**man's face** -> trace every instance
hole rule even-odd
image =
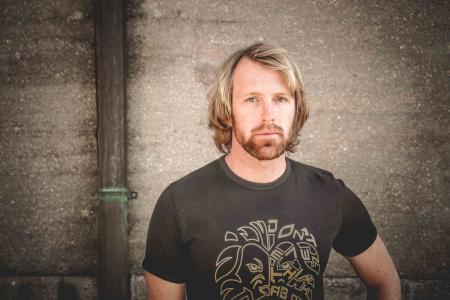
[[[232,148],[237,147],[241,147],[248,153],[259,160],[269,160],[277,158],[285,152],[285,149],[291,137],[291,131],[295,113],[295,99],[289,92],[287,85],[280,72],[272,69],[258,62],[255,62],[245,57],[240,60],[235,70],[233,80],[232,103],[232,126],[233,130],[232,143]]]

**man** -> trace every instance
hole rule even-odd
[[[142,265],[145,270],[149,299],[156,300],[184,299],[186,290],[188,299],[323,299],[323,275],[332,247],[347,258],[368,288],[368,296],[377,299],[400,299],[399,278],[393,263],[366,210],[358,197],[330,172],[286,158],[286,151],[293,152],[299,141],[299,133],[308,117],[308,109],[305,100],[300,72],[285,50],[266,43],[256,43],[231,55],[220,68],[217,79],[210,92],[209,123],[215,134],[215,144],[225,155],[169,185],[161,195],[155,207],[150,224],[145,257]]]

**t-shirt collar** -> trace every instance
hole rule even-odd
[[[286,168],[284,172],[280,177],[275,180],[271,182],[265,183],[260,183],[249,181],[235,174],[230,168],[227,164],[225,160],[225,155],[224,155],[218,159],[219,164],[221,168],[224,172],[228,178],[237,184],[246,188],[256,190],[268,190],[273,189],[279,186],[285,182],[288,178],[291,172],[291,167],[290,160],[285,156],[286,164]]]

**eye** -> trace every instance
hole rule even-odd
[[[255,272],[259,272],[261,271],[259,266],[255,264],[251,263],[249,263],[245,265],[249,268],[248,269],[253,273]]]
[[[275,101],[278,102],[286,102],[289,100],[285,97],[279,96],[277,97],[276,97]]]
[[[247,102],[248,102],[252,103],[257,101],[256,97],[250,97],[244,100]]]
[[[247,263],[246,265],[250,272],[254,273],[257,272],[262,272],[263,270],[262,262],[259,259],[255,258],[253,259],[256,261],[256,265],[255,263]]]

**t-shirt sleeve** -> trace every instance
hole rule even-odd
[[[345,184],[341,179],[337,179],[341,193],[342,199],[342,215],[343,217],[340,229],[333,243],[333,248],[339,253],[347,257],[353,257],[363,252],[371,246],[377,235],[377,231],[366,209],[361,201]]]
[[[157,202],[150,220],[147,239],[145,255],[142,266],[145,270],[165,280],[177,283],[181,283],[185,282],[186,263],[184,247],[182,242],[177,212],[169,188],[166,188],[163,192]]]

